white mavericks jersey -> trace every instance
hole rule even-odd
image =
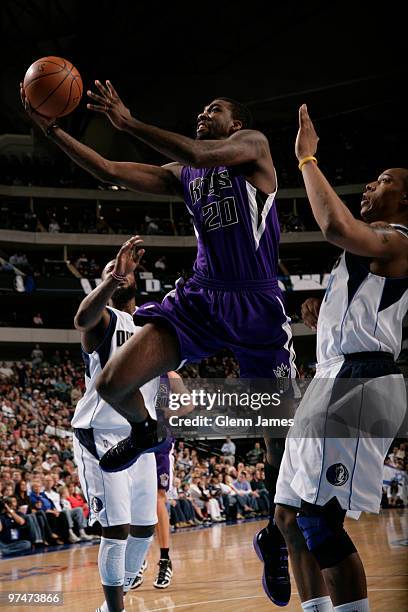
[[[369,267],[370,259],[343,252],[333,269],[319,313],[317,329],[317,358],[319,364],[342,355],[359,352],[389,352],[397,359],[401,349],[402,331],[402,321],[408,309],[408,277],[398,278],[387,278],[371,273]],[[408,228],[402,225],[392,224],[394,228],[408,239]]]
[[[108,307],[110,318],[110,323],[103,340],[99,347],[93,352],[89,354],[82,349],[82,353],[85,364],[85,378],[86,390],[84,395],[78,402],[71,424],[73,428],[86,429],[91,428],[108,430],[129,428],[129,422],[109,405],[96,391],[95,384],[97,378],[111,356],[121,346],[133,335],[143,328],[135,326],[132,315],[118,310],[114,308]],[[146,408],[152,418],[157,419],[155,407],[160,385],[160,378],[158,377],[142,386],[140,390],[144,398]]]

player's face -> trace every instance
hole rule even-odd
[[[407,193],[405,181],[408,173],[405,169],[399,168],[395,168],[386,170],[380,174],[377,180],[367,184],[362,199],[360,212],[361,216],[365,221],[370,222],[382,220],[385,215],[389,215],[398,211],[402,205],[407,203]]]
[[[136,286],[136,282],[134,273],[133,272],[126,275],[126,280],[122,281],[114,292],[111,299],[112,299],[113,304],[123,304],[130,301],[131,299],[135,297]],[[106,276],[114,269],[115,261],[110,261],[105,267],[102,273],[102,280],[105,280]]]
[[[216,99],[207,106],[204,109],[197,117],[196,139],[210,140],[227,138],[232,132],[237,121],[233,119],[231,112],[230,104],[225,101]]]

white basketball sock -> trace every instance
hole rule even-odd
[[[302,603],[301,605],[302,609],[311,612],[333,612],[333,607],[331,599],[328,595],[323,597],[315,598]]]
[[[362,599],[337,606],[334,608],[335,612],[369,612],[370,608],[369,607],[368,597],[364,599]]]
[[[106,601],[104,601],[101,607],[96,610],[96,612],[109,612],[109,610]],[[125,608],[124,610],[123,608],[122,612],[126,612]]]
[[[130,588],[136,576],[139,571],[146,556],[151,543],[153,540],[153,536],[145,538],[140,538],[130,535],[128,536],[125,559],[125,569],[124,590],[125,594]]]
[[[119,586],[123,585],[125,573],[125,557],[127,545],[127,540],[121,540],[102,537],[101,538],[98,557],[98,566],[102,584],[106,586]]]
[[[108,607],[106,602],[105,600],[100,608],[99,609],[98,607],[96,612],[109,612]]]

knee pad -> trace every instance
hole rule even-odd
[[[149,538],[153,536],[154,534],[156,525],[154,523],[153,525],[141,526],[130,525],[130,534],[132,537],[139,538]]]
[[[315,557],[321,569],[325,569],[338,564],[356,551],[354,544],[344,529],[343,525],[345,513],[341,508],[336,499],[333,503],[333,499],[324,506],[319,506],[303,503],[301,512],[297,518],[298,525],[302,532],[309,550]]]
[[[98,566],[102,585],[109,586],[120,586],[124,584],[125,572],[125,560],[127,540],[121,540],[102,537],[101,539],[98,557]]]

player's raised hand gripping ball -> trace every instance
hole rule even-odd
[[[64,116],[72,112],[80,102],[83,91],[82,79],[78,71],[71,62],[62,58],[53,56],[47,56],[36,61],[29,67],[24,77],[23,86],[24,93],[33,111],[47,118],[55,118]]]

